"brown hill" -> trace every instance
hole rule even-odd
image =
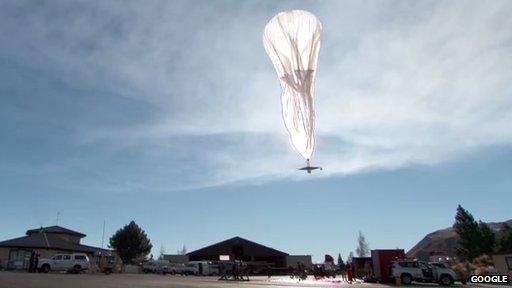
[[[417,258],[423,260],[428,260],[429,253],[435,251],[440,251],[448,253],[449,256],[454,256],[455,250],[458,246],[458,236],[452,227],[444,229],[438,230],[427,235],[419,242],[405,254],[409,258]],[[507,223],[507,224],[512,226],[512,220],[501,222],[491,222],[487,223],[494,232],[498,233],[503,223]]]

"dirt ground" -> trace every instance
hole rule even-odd
[[[60,287],[79,288],[101,287],[110,288],[167,288],[172,287],[183,288],[226,287],[230,288],[243,287],[314,287],[395,287],[378,284],[362,283],[349,284],[347,283],[342,283],[338,280],[334,281],[316,281],[309,279],[299,283],[290,279],[289,277],[273,277],[269,279],[266,277],[252,277],[249,282],[218,281],[216,277],[193,277],[146,274],[114,274],[110,275],[96,274],[81,274],[77,275],[69,274],[52,273],[48,274],[32,274],[21,272],[6,272],[4,271],[0,273],[0,288],[56,288]],[[415,284],[414,287],[440,287],[436,284]],[[463,287],[482,287],[484,286],[467,285]],[[462,287],[460,282],[452,287]]]

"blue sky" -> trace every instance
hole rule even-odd
[[[323,254],[353,251],[358,230],[366,234],[372,248],[397,247],[410,248],[428,232],[451,225],[458,202],[485,221],[500,221],[512,218],[509,212],[512,163],[512,28],[510,1],[420,1],[211,1],[207,2],[179,1],[55,1],[46,3],[4,0],[0,5],[0,97],[0,239],[15,238],[31,227],[54,225],[57,211],[61,212],[61,225],[89,234],[84,242],[100,246],[102,220],[107,219],[107,237],[133,218],[148,232],[157,252],[161,244],[171,254],[185,243],[190,250],[237,235],[292,253],[313,254],[319,260]],[[265,23],[275,14],[286,9],[306,9],[316,14],[324,26],[316,84],[317,144],[314,161],[326,168],[320,174],[304,175],[294,171],[304,163],[290,147],[280,113],[280,86],[260,40]]]

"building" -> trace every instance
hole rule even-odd
[[[510,253],[504,253],[496,254],[492,255],[493,261],[495,267],[499,272],[499,274],[504,275],[509,275],[509,277],[512,277],[512,251],[508,252]]]
[[[111,250],[104,249],[96,247],[81,244],[80,241],[87,235],[59,226],[51,226],[49,227],[43,227],[26,231],[26,236],[7,240],[0,242],[0,266],[10,269],[27,269],[32,251],[39,253],[41,258],[47,258],[58,253],[86,253],[90,258],[92,263],[96,263],[99,255],[112,254]]]
[[[219,261],[232,261],[237,260],[247,262],[253,262],[262,263],[269,266],[277,268],[282,268],[296,265],[296,261],[303,261],[306,266],[311,264],[311,255],[292,255],[248,240],[240,237],[235,237],[191,252],[187,254],[189,261],[199,261],[204,260]]]
[[[184,264],[188,262],[189,262],[189,256],[185,254],[184,255],[180,254],[164,254],[163,256],[163,260],[166,260],[170,262],[171,263]]]
[[[308,268],[312,267],[313,263],[312,264],[312,259],[311,255],[288,255],[286,258],[286,267],[290,267],[297,268],[298,264],[298,263],[302,263],[306,268]]]

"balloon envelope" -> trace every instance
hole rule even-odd
[[[318,19],[312,13],[301,10],[293,10],[279,13],[268,22],[264,30],[263,38],[264,48],[271,59],[279,78],[282,89],[281,97],[283,118],[290,137],[291,144],[296,151],[306,159],[311,159],[315,143],[314,134],[315,119],[314,102],[314,85],[322,26]]]

